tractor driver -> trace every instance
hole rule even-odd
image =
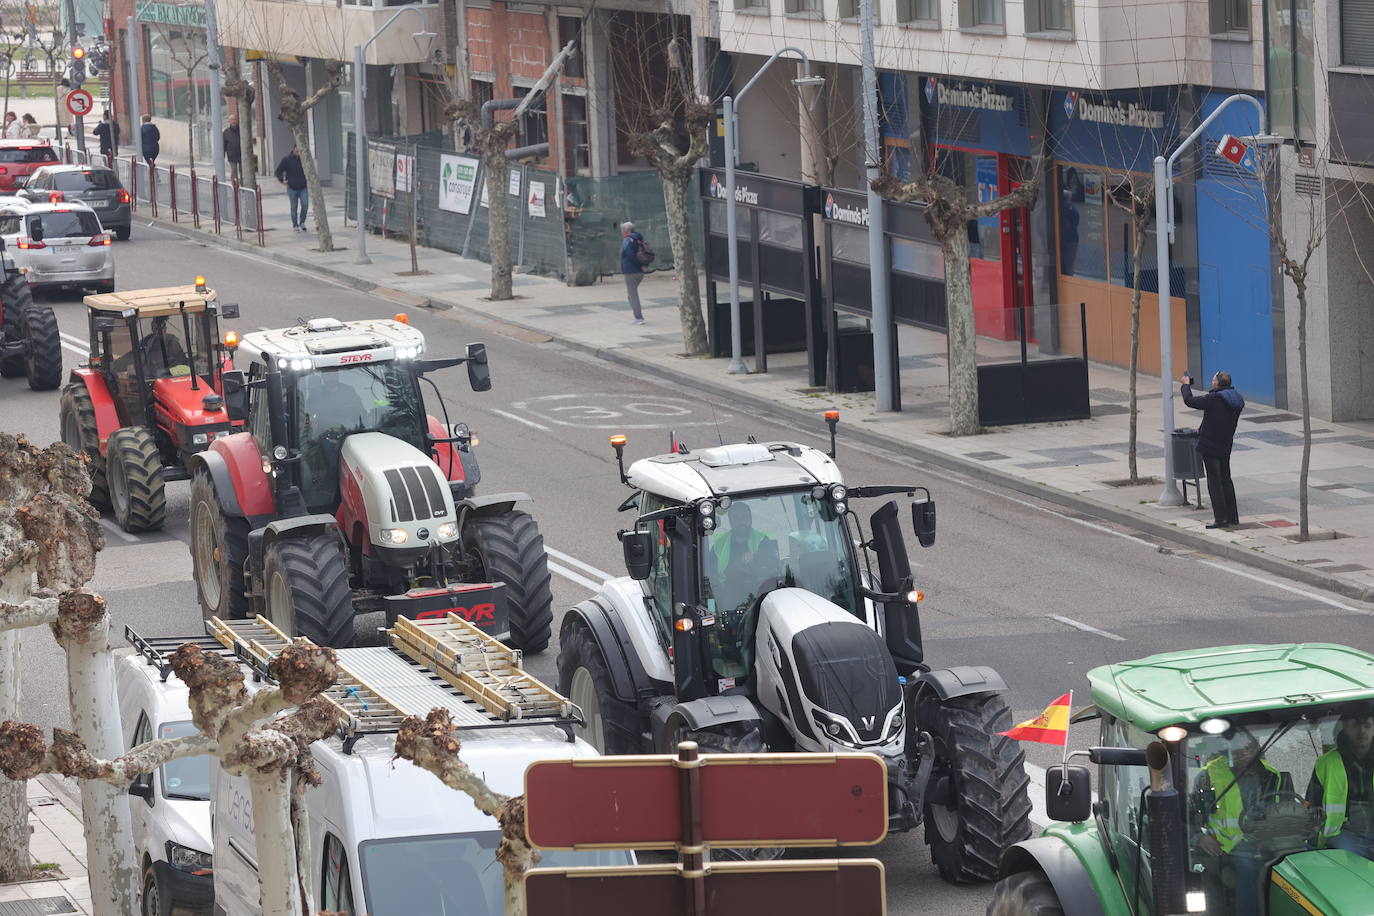
[[[180,339],[175,330],[168,331],[169,315],[163,315],[152,318],[150,332],[143,337],[140,348],[143,354],[145,371],[149,379],[164,377],[180,377],[190,374],[189,360]]]
[[[346,433],[365,425],[365,411],[360,398],[352,387],[339,380],[337,371],[323,371],[305,374],[299,379],[300,431],[304,493],[307,504],[313,506],[331,504],[335,501],[337,485],[337,468],[341,443]]]
[[[1336,746],[1317,759],[1307,793],[1307,801],[1324,815],[1320,842],[1324,847],[1348,850],[1366,858],[1374,859],[1374,703],[1366,702],[1349,703],[1342,711],[1336,734]]]
[[[750,666],[747,642],[753,635],[746,630],[744,617],[761,582],[767,577],[778,573],[780,565],[777,542],[752,526],[752,508],[744,501],[734,501],[709,540],[705,553],[705,592],[708,602],[719,618],[715,651],[717,672],[726,678],[747,675]]]

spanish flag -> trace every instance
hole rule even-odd
[[[1037,718],[1022,722],[1011,729],[1000,734],[1018,740],[1036,742],[1067,747],[1069,717],[1072,703],[1072,690],[1055,699]]]

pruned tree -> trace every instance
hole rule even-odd
[[[185,75],[188,95],[185,111],[187,134],[187,155],[189,168],[195,168],[195,126],[199,111],[200,89],[197,80],[197,71],[209,58],[209,48],[200,39],[200,31],[173,30],[159,24],[155,26],[159,38],[171,59],[181,68]]]
[[[239,136],[240,148],[240,185],[251,190],[257,187],[257,166],[253,138],[255,92],[250,82],[245,78],[240,62],[240,52],[236,49],[224,48],[221,55],[224,62],[222,89],[222,95],[235,103],[240,126]]]
[[[336,60],[327,61],[324,66],[325,78],[317,88],[303,99],[288,82],[280,62],[270,58],[267,62],[268,70],[278,89],[280,96],[278,118],[290,127],[294,144],[298,151],[307,182],[311,208],[315,220],[319,250],[325,252],[334,250],[326,204],[315,158],[309,139],[308,117],[310,112],[338,87],[343,78],[344,64]]]
[[[1011,209],[1033,207],[1037,199],[1044,170],[1045,150],[1043,140],[1029,167],[1030,178],[1008,193],[987,201],[978,202],[969,199],[970,189],[960,187],[953,179],[933,169],[919,173],[913,180],[904,180],[886,172],[872,185],[882,197],[899,202],[919,202],[925,204],[924,215],[935,239],[939,242],[944,256],[950,417],[950,433],[956,437],[980,433],[975,323],[970,258],[969,225],[974,221],[996,215]]]
[[[1138,382],[1142,280],[1142,263],[1146,233],[1154,219],[1155,196],[1152,176],[1130,172],[1114,189],[1109,198],[1113,206],[1127,214],[1131,220],[1132,238],[1132,288],[1128,385],[1128,437],[1127,452],[1129,485],[1142,483],[1138,471]],[[1169,307],[1164,303],[1160,303],[1160,308]]]

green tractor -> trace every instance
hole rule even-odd
[[[1049,768],[1046,775],[1046,813],[1054,823],[1041,836],[1013,846],[1004,855],[988,916],[1135,916],[1194,913],[1214,916],[1368,916],[1374,912],[1374,861],[1369,860],[1374,829],[1374,775],[1358,766],[1374,760],[1374,655],[1338,645],[1313,644],[1251,645],[1180,651],[1090,670],[1092,705],[1074,715],[1073,722],[1100,721],[1101,746],[1072,753],[1098,765],[1097,799],[1093,795],[1089,767],[1071,764]],[[1356,760],[1349,780],[1344,760]]]

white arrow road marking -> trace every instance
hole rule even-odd
[[[551,428],[541,424],[509,412],[503,410],[492,408],[486,408],[492,413],[502,417],[531,427],[543,431],[547,431]]]
[[[1369,610],[1355,607],[1311,591],[1299,588],[1222,563],[1206,560],[1198,561],[1207,566],[1284,590],[1349,612],[1361,614],[1371,614]]]

